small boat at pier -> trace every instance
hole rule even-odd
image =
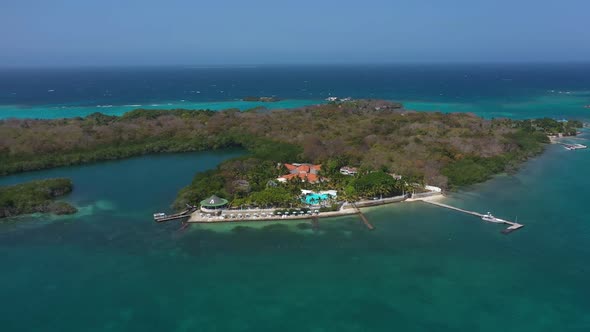
[[[161,213],[162,212],[158,213],[155,213],[153,214],[154,220],[160,219],[167,216],[165,213]]]
[[[490,212],[486,212],[488,213],[484,215],[480,218],[485,221],[497,223],[504,223],[505,221],[501,219],[494,217]]]
[[[580,144],[563,144],[565,149],[572,151],[570,150],[586,149],[587,147],[586,145]]]

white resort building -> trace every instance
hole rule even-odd
[[[353,167],[345,166],[340,168],[340,173],[344,175],[355,176],[358,172],[357,168]]]

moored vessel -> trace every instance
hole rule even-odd
[[[482,216],[482,220],[490,222],[494,222],[499,223],[504,222],[504,221],[495,217],[489,212],[486,212],[488,213]]]
[[[586,149],[587,147],[586,145],[580,144],[564,144],[564,148],[567,150],[571,150]]]

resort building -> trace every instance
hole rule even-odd
[[[289,170],[289,174],[283,175],[277,178],[277,181],[282,182],[286,182],[294,178],[299,178],[303,182],[316,183],[320,181],[319,172],[321,169],[321,165],[305,164],[300,164],[296,163],[290,164],[287,163],[283,165]]]
[[[429,185],[425,185],[424,188],[429,191],[431,192],[442,193],[442,189],[439,187]]]
[[[201,211],[210,213],[213,212],[219,212],[223,209],[227,207],[228,201],[228,200],[219,197],[215,195],[213,195],[206,199],[201,201],[200,204]]]
[[[353,167],[345,166],[339,169],[341,174],[346,175],[352,176],[357,175],[358,171],[357,168]]]
[[[402,179],[402,175],[399,175],[394,173],[390,173],[390,174],[393,178],[397,180],[401,180]]]

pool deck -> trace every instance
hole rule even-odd
[[[275,209],[252,209],[230,210],[222,210],[221,214],[216,216],[197,211],[191,214],[188,223],[211,223],[232,222],[255,221],[275,221],[298,220],[306,220],[314,218],[324,218],[353,215],[358,214],[358,208],[362,208],[390,204],[400,202],[407,200],[407,196],[398,196],[394,197],[386,198],[375,200],[365,200],[356,202],[352,204],[348,203],[344,203],[342,207],[337,211],[321,212],[315,212],[311,214],[283,215],[274,215]],[[312,211],[320,209],[317,207],[311,207]]]
[[[311,219],[315,217],[320,218],[343,216],[356,214],[356,211],[349,209],[325,212],[320,212],[309,214],[285,215],[275,215],[271,212],[262,212],[270,210],[247,209],[242,210],[227,210],[219,216],[213,216],[197,212],[193,213],[187,222],[190,223],[209,223],[232,222],[255,221],[275,221],[298,220],[304,220]]]

